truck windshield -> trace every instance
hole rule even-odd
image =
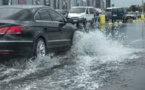
[[[71,8],[70,13],[84,13],[85,12],[85,8]]]

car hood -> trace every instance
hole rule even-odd
[[[126,16],[134,16],[136,15],[130,14],[126,14]]]
[[[80,16],[84,15],[84,13],[70,13],[69,12],[68,17],[72,18],[73,17],[82,17]]]

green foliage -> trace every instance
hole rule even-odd
[[[129,11],[142,11],[142,4],[141,6],[137,5],[132,5],[126,10]],[[144,2],[143,9],[145,12],[145,4]]]
[[[141,11],[142,10],[141,6],[132,5],[126,10],[129,11]]]

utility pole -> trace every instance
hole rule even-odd
[[[144,20],[144,0],[142,0],[142,10],[141,19]]]
[[[122,1],[123,5],[123,8],[125,8],[124,1]]]
[[[109,7],[111,7],[111,1],[110,0],[106,0],[106,8]]]
[[[142,0],[142,15],[144,11],[144,0]]]

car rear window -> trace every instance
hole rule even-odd
[[[123,9],[118,9],[118,12],[123,12]]]
[[[0,19],[3,20],[31,20],[31,18],[32,16],[30,11],[26,9],[12,8],[0,8]]]
[[[117,12],[117,9],[112,9],[112,12]]]
[[[121,9],[112,9],[112,12],[123,12],[123,9],[119,8]]]

